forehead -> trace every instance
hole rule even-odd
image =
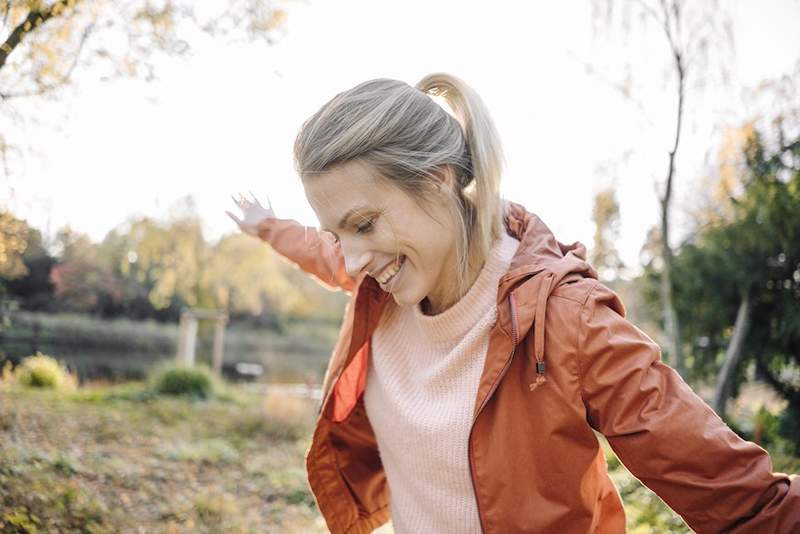
[[[365,165],[355,162],[347,162],[321,174],[303,179],[303,184],[308,201],[324,227],[335,230],[341,217],[351,209],[363,206],[367,209],[380,209],[397,202],[402,202],[403,192],[380,179]]]

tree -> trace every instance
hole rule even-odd
[[[58,231],[56,241],[60,249],[59,262],[50,271],[50,280],[54,288],[54,293],[65,309],[72,311],[87,312],[91,313],[99,310],[107,303],[118,303],[123,296],[114,275],[98,256],[97,248],[86,235],[74,232],[68,226]]]
[[[200,32],[217,36],[263,38],[272,43],[285,24],[286,11],[265,0],[223,0],[199,5],[194,2],[175,0],[136,0],[123,3],[107,0],[0,0],[0,94],[3,99],[44,94],[70,83],[73,70],[84,60],[87,66],[100,62],[111,68],[105,74],[112,76],[144,75],[147,79],[155,75],[152,60],[155,53],[182,54],[190,49],[190,40]]]
[[[616,198],[616,188],[611,185],[595,193],[592,216],[592,220],[595,224],[594,244],[591,255],[591,262],[605,280],[611,280],[617,277],[624,265],[615,246],[615,242],[619,239],[620,228],[619,230],[620,220],[619,205]]]
[[[237,313],[271,316],[270,320],[275,324],[281,324],[291,316],[307,316],[313,313],[313,297],[304,290],[291,275],[291,268],[279,260],[277,256],[269,247],[247,235],[241,233],[225,236],[214,246],[209,255],[209,260],[204,271],[202,284],[213,294],[218,305]]]
[[[670,240],[670,211],[673,198],[676,170],[676,161],[683,131],[687,89],[691,80],[696,85],[702,85],[707,73],[708,62],[713,45],[722,42],[731,43],[729,23],[724,15],[721,16],[716,1],[700,4],[675,0],[643,0],[622,4],[623,8],[619,14],[614,10],[617,3],[612,0],[600,0],[595,3],[595,20],[602,20],[610,26],[621,14],[621,24],[627,32],[631,27],[631,10],[635,12],[643,26],[655,23],[665,39],[668,48],[675,95],[674,136],[667,150],[667,167],[663,181],[658,187],[658,198],[660,206],[661,280],[660,294],[664,327],[667,340],[667,353],[671,364],[684,376],[686,371],[681,342],[680,325],[674,304],[673,252]],[[644,113],[646,106],[636,99],[629,74],[625,82],[614,85],[626,98],[635,101]]]
[[[35,228],[26,225],[25,241],[27,245],[22,255],[22,259],[27,273],[23,276],[10,280],[5,280],[6,289],[10,296],[20,301],[21,308],[33,310],[46,310],[51,308],[53,304],[54,289],[50,280],[51,268],[56,264],[56,260],[46,249],[43,245],[41,232]]]
[[[108,317],[151,318],[169,321],[177,320],[183,306],[223,308],[233,316],[255,316],[259,322],[279,327],[294,319],[328,321],[339,321],[347,298],[341,293],[326,291],[266,245],[242,233],[224,236],[212,246],[205,241],[192,198],[187,196],[171,206],[167,217],[158,220],[147,217],[133,218],[108,233],[100,244],[93,243],[87,235],[74,231],[68,226],[59,229],[54,240],[55,257],[42,246],[41,233],[7,212],[0,213],[0,243],[4,251],[14,251],[14,262],[4,261],[5,269],[0,279],[10,295],[20,299],[24,308],[51,311],[68,310]]]
[[[172,221],[165,224],[146,217],[133,222],[125,236],[124,245],[128,252],[117,266],[122,277],[133,279],[146,291],[148,300],[155,309],[165,309],[183,304],[193,306],[206,306],[212,304],[203,298],[200,288],[200,281],[202,266],[207,259],[207,252],[199,219],[195,216]]]
[[[789,403],[789,413],[800,415],[800,382],[790,370],[800,367],[800,135],[790,138],[778,122],[779,133],[772,140],[754,129],[743,148],[742,192],[730,197],[729,217],[717,219],[700,229],[676,257],[675,271],[680,282],[676,287],[678,309],[684,323],[688,325],[686,340],[692,343],[698,366],[707,372],[718,369],[714,406],[720,415],[724,415],[726,402],[744,379],[747,363],[755,363],[760,375]]]
[[[135,77],[150,81],[156,76],[155,59],[160,54],[183,54],[191,49],[191,44],[204,35],[234,39],[264,39],[271,45],[285,28],[286,11],[269,0],[218,0],[214,2],[193,2],[189,0],[134,0],[123,2],[112,0],[0,0],[0,104],[5,104],[14,99],[36,97],[54,97],[72,82],[75,71],[82,70],[87,75],[103,79]],[[15,147],[8,131],[0,131],[0,155],[5,173],[9,173],[8,153]],[[10,105],[0,105],[0,114],[19,120],[23,118]]]
[[[23,260],[23,255],[28,245],[27,239],[28,225],[8,211],[2,210],[0,214],[0,280],[13,280],[26,275],[28,271]],[[5,286],[0,285],[0,291]]]

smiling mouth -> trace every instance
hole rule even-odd
[[[388,267],[381,272],[379,276],[373,276],[380,284],[384,286],[394,279],[395,277],[400,271],[405,262],[406,258],[405,256],[401,256],[398,261],[394,262]]]

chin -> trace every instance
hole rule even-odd
[[[407,289],[404,291],[400,291],[396,293],[391,293],[392,296],[397,305],[401,307],[415,306],[425,298],[425,295],[420,295],[413,291],[408,291]]]
[[[405,294],[401,293],[399,294],[391,293],[394,300],[398,306],[403,307],[413,306],[423,299],[416,300],[408,298]]]

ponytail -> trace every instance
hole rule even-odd
[[[463,195],[474,205],[475,217],[473,235],[469,235],[471,245],[479,248],[476,252],[478,257],[485,258],[495,240],[499,238],[502,225],[502,205],[500,197],[500,182],[503,170],[504,160],[500,138],[488,111],[479,95],[458,77],[444,73],[436,73],[426,76],[416,84],[416,88],[430,95],[444,98],[465,133],[470,173],[462,179]]]

